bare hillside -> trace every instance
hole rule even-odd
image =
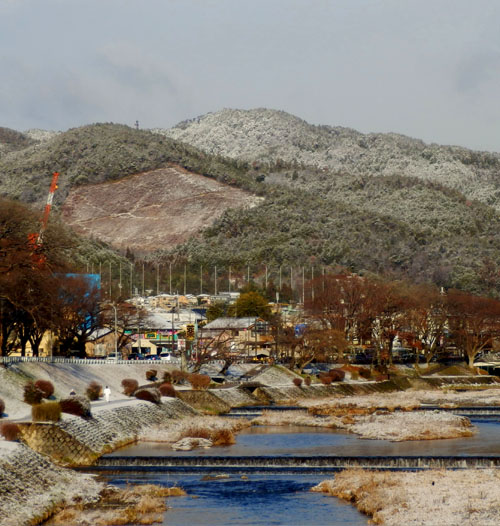
[[[78,232],[88,237],[92,236],[106,242],[119,249],[129,248],[139,253],[143,253],[162,248],[170,248],[198,234],[201,229],[211,224],[229,208],[249,208],[258,203],[260,199],[237,188],[222,184],[213,179],[192,173],[177,166],[172,165],[166,168],[141,173],[115,181],[72,188],[62,208],[63,219]]]

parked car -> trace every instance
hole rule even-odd
[[[113,361],[120,360],[123,358],[121,353],[119,353],[111,352],[111,353],[107,355],[106,360],[109,361]]]
[[[143,360],[145,359],[143,354],[141,353],[137,353],[133,352],[128,355],[128,360]]]
[[[144,356],[144,359],[147,360],[159,361],[160,360],[160,356],[155,354],[148,354]]]
[[[170,362],[172,361],[172,355],[170,352],[162,351],[159,356],[161,361]]]

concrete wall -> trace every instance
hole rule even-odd
[[[22,439],[33,450],[48,456],[59,465],[70,466],[79,466],[92,464],[98,457],[119,447],[135,441],[140,430],[145,427],[164,422],[168,419],[194,414],[194,410],[178,399],[168,398],[162,398],[162,404],[157,405],[152,403],[132,400],[126,405],[107,410],[102,410],[92,418],[88,419],[73,417],[58,423],[32,423],[20,424]]]

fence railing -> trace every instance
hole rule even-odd
[[[149,365],[161,363],[166,364],[180,364],[180,358],[172,358],[169,360],[125,360],[85,358],[87,359],[77,358],[53,357],[33,357],[11,356],[0,357],[0,364],[12,364],[26,362],[51,363],[81,364],[90,365],[94,364],[99,365],[119,364],[123,365],[140,364]]]

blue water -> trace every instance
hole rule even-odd
[[[500,422],[487,422],[480,420],[472,423],[479,429],[475,436],[454,439],[392,442],[381,440],[372,440],[360,439],[355,435],[335,430],[300,426],[253,426],[242,431],[236,437],[236,445],[206,449],[197,449],[190,451],[174,451],[167,444],[151,443],[140,443],[117,450],[110,455],[151,456],[239,456],[264,455],[289,456],[336,455],[362,456],[453,455],[500,455]]]
[[[173,526],[238,526],[242,525],[263,526],[279,525],[288,526],[342,526],[366,526],[367,518],[361,514],[351,505],[338,499],[319,493],[309,492],[310,488],[326,478],[315,475],[250,475],[248,480],[244,480],[239,476],[218,480],[203,481],[201,475],[171,475],[159,473],[149,473],[124,477],[110,476],[108,482],[117,485],[149,483],[170,486],[181,486],[189,495],[185,497],[175,497],[167,499],[167,504],[170,508],[164,515],[164,525]]]
[[[171,526],[229,526],[252,525],[314,526],[367,525],[367,519],[352,506],[338,499],[309,491],[311,487],[331,476],[290,474],[270,475],[249,474],[249,480],[244,480],[237,474],[228,479],[212,480],[202,480],[202,474],[174,474],[149,472],[139,474],[107,475],[108,480],[113,484],[122,485],[128,483],[153,483],[169,486],[178,485],[187,491],[188,496],[168,499],[167,504],[172,507],[166,512],[163,524]],[[243,431],[236,436],[236,445],[183,452],[174,451],[164,444],[142,443],[117,450],[113,455],[206,456],[274,455],[278,456],[307,455],[390,455],[394,456],[415,455],[500,455],[500,421],[472,421],[478,429],[476,436],[456,439],[403,442],[391,442],[379,440],[364,440],[336,430],[298,426],[254,426]]]

